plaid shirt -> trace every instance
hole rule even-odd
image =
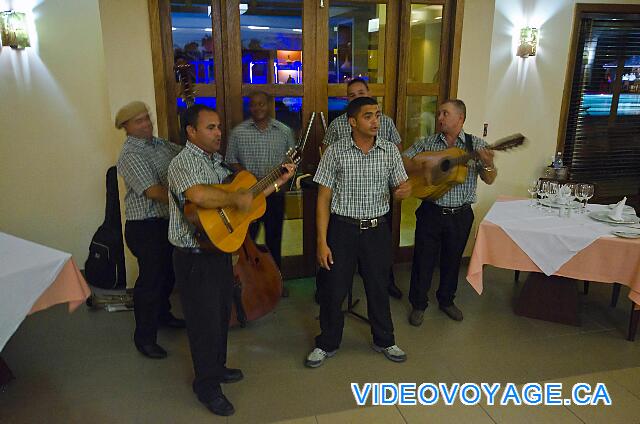
[[[367,154],[362,153],[350,136],[330,145],[322,157],[313,181],[332,189],[331,213],[357,219],[368,219],[380,217],[389,212],[391,195],[390,188],[395,188],[407,179],[407,175],[404,169],[399,151],[394,144],[381,138],[377,138],[373,147]]]
[[[462,184],[456,185],[449,191],[440,198],[434,201],[437,205],[444,207],[456,207],[476,202],[477,177],[482,166],[481,162],[471,160],[469,164],[466,180]],[[427,151],[440,151],[448,148],[446,140],[442,133],[438,133],[425,137],[423,137],[418,140],[409,148],[402,153],[406,158],[412,158],[419,153]],[[472,135],[473,147],[474,151],[487,146],[487,143],[482,139]],[[455,146],[466,151],[465,138],[465,134],[462,130],[455,141]]]
[[[167,179],[167,171],[169,164],[183,147],[154,136],[151,141],[128,136],[124,144],[117,163],[117,170],[124,180],[126,188],[125,203],[125,215],[127,220],[142,220],[150,218],[169,218],[168,205],[152,200],[144,195],[145,190],[154,185],[168,186]]]
[[[272,169],[281,164],[288,149],[295,146],[294,134],[289,127],[277,120],[271,119],[267,127],[264,131],[259,130],[253,120],[249,119],[243,122],[234,128],[230,135],[225,159],[227,163],[237,163],[260,179],[266,176]]]
[[[341,139],[350,138],[352,130],[346,113],[344,113],[332,121],[327,129],[325,136],[322,142],[326,145],[330,145]],[[379,124],[378,134],[380,138],[384,139],[391,142],[396,145],[401,144],[401,139],[392,119],[384,114],[381,114]]]
[[[216,153],[210,155],[187,140],[184,150],[171,162],[168,170],[170,219],[169,228],[169,240],[174,246],[183,247],[200,247],[194,236],[194,226],[187,221],[182,212],[185,201],[184,192],[190,187],[201,184],[220,184],[231,172],[222,165],[222,156]],[[176,205],[176,197],[180,204]]]

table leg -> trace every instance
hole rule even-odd
[[[636,309],[636,304],[632,301],[631,308],[630,320],[629,325],[628,336],[627,341],[634,341],[637,330],[638,324],[640,320],[640,309]]]
[[[525,281],[519,296],[515,301],[514,310],[517,315],[558,323],[579,326],[580,322],[578,314],[578,289],[576,280],[557,276],[547,276],[543,274],[531,272]]]

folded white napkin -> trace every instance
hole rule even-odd
[[[607,215],[612,219],[618,221],[622,221],[623,219],[622,215],[626,200],[626,195],[622,200],[618,202],[611,212]]]

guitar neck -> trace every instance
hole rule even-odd
[[[474,159],[478,157],[478,155],[477,151],[472,151],[474,152],[466,152],[465,154],[461,156],[451,160],[451,164],[454,165],[459,165],[467,163],[470,159]],[[494,145],[487,145],[484,149],[491,150],[496,150],[496,146]]]
[[[465,164],[471,159],[477,157],[477,152],[473,151],[475,152],[468,152],[461,156],[450,160],[452,166],[460,165]]]
[[[250,188],[250,191],[254,197],[258,196],[261,193],[268,187],[272,185],[279,177],[283,175],[282,167],[285,162],[272,169],[265,177],[260,180]]]

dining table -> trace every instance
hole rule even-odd
[[[0,232],[0,352],[27,316],[58,304],[68,304],[69,313],[74,311],[89,298],[91,291],[83,276],[74,261],[71,254],[5,233]],[[0,357],[0,385],[5,384],[14,377],[7,365]]]
[[[606,283],[617,283],[629,287],[628,297],[631,302],[631,310],[627,339],[634,341],[640,314],[640,236],[634,237],[633,233],[640,233],[636,214],[627,213],[627,224],[621,224],[607,218],[611,212],[610,205],[589,204],[583,214],[579,207],[571,208],[547,207],[534,204],[529,200],[506,196],[499,196],[479,225],[466,277],[469,284],[481,295],[484,287],[483,268],[487,264],[499,268],[530,272],[539,279],[553,282],[567,279]],[[618,237],[614,233],[623,234],[628,233],[628,237]]]

